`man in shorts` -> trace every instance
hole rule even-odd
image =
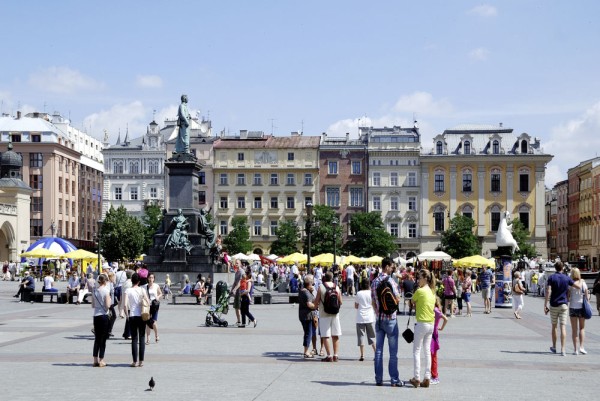
[[[557,330],[557,325],[560,324],[561,336],[561,355],[566,356],[565,349],[566,325],[568,313],[568,295],[569,286],[579,287],[569,276],[563,273],[564,265],[560,260],[555,263],[556,273],[552,274],[547,280],[546,287],[546,292],[544,306],[544,313],[547,314],[550,312],[552,328],[551,331],[552,345],[549,350],[556,354]],[[548,308],[548,302],[550,305]]]
[[[483,271],[479,275],[477,279],[481,290],[482,296],[484,303],[484,314],[491,314],[491,299],[492,283],[494,279],[494,276],[491,269],[487,269],[483,268]]]

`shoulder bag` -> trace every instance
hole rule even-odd
[[[98,293],[99,292],[95,289],[93,292],[96,300],[102,308],[105,313],[109,319],[110,321],[113,317],[113,312],[112,308],[109,308],[108,310],[105,308],[103,303],[99,300],[97,295]]]
[[[412,343],[414,339],[414,332],[409,328],[411,316],[410,315],[407,324],[407,326],[406,330],[402,333],[402,337],[404,338],[407,343]]]
[[[150,303],[148,297],[145,295],[143,290],[142,289],[141,296],[141,317],[143,321],[147,321],[151,318],[150,311]]]
[[[582,292],[582,304],[583,314],[585,319],[591,319],[592,315],[592,311],[591,306],[587,298],[588,293],[587,288],[588,287],[584,284],[581,290]]]

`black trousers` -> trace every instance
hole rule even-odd
[[[109,326],[109,320],[107,315],[98,315],[100,316],[95,316],[93,321],[95,338],[94,342],[93,351],[93,357],[103,359],[105,354],[106,344],[109,334],[108,328]]]
[[[145,331],[146,323],[142,320],[141,316],[133,316],[129,318],[132,342],[132,352],[133,362],[144,362],[145,346]]]

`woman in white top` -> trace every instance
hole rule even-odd
[[[110,296],[108,287],[106,286],[107,278],[104,274],[98,275],[98,286],[94,289],[92,299],[92,306],[94,309],[93,322],[95,339],[93,349],[94,367],[105,367],[104,356],[105,354],[106,342],[109,336],[109,320],[107,313],[111,306]]]
[[[140,280],[138,273],[134,273],[131,278],[132,287],[126,290],[125,295],[125,303],[124,310],[129,310],[129,318],[132,342],[132,351],[133,363],[129,366],[134,367],[142,367],[143,365],[145,349],[144,335],[146,324],[141,316],[142,308],[142,301],[144,298],[149,302],[147,291],[143,289],[139,286]],[[138,362],[138,356],[139,358],[139,365]]]
[[[358,341],[358,345],[360,349],[360,356],[359,361],[364,361],[364,351],[365,337],[368,341],[368,344],[372,346],[374,353],[375,351],[375,315],[373,310],[369,280],[363,279],[360,283],[360,291],[356,294],[355,303],[355,309],[357,309],[356,322],[356,328]]]
[[[572,331],[572,338],[574,349],[574,355],[578,355],[580,353],[585,355],[587,353],[584,347],[585,331],[585,320],[583,312],[583,298],[584,296],[589,300],[588,288],[584,280],[581,279],[581,275],[578,268],[572,268],[571,275],[572,280],[582,288],[577,288],[573,286],[569,287],[569,313]],[[577,341],[579,338],[579,349],[577,346]]]
[[[160,307],[160,299],[163,295],[159,285],[155,283],[155,277],[154,273],[150,273],[148,276],[147,292],[149,296],[150,302],[150,310],[151,318],[146,322],[147,326],[146,331],[146,345],[150,344],[149,343],[149,338],[151,330],[154,330],[156,343],[158,343],[160,338],[159,339],[157,324],[159,305]]]
[[[515,271],[512,286],[512,296],[513,312],[516,319],[521,319],[521,315],[520,315],[524,305],[524,288],[522,284],[520,273],[519,271]]]

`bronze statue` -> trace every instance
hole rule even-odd
[[[172,220],[169,228],[173,230],[171,232],[168,236],[165,244],[165,248],[183,248],[189,253],[193,247],[188,239],[188,235],[187,230],[189,226],[187,219],[183,214],[181,209],[178,209],[178,213]]]
[[[211,228],[209,222],[207,218],[207,214],[210,213],[211,208],[208,209],[204,208],[200,210],[200,215],[198,219],[198,233],[205,235],[206,239],[206,244],[209,249],[213,248],[215,244],[216,238],[215,234]]]
[[[188,100],[187,95],[181,95],[181,103],[178,110],[178,114],[177,125],[179,129],[175,149],[175,153],[180,154],[190,154],[190,141],[188,129],[191,122],[191,116],[188,110],[188,105],[187,107]]]

